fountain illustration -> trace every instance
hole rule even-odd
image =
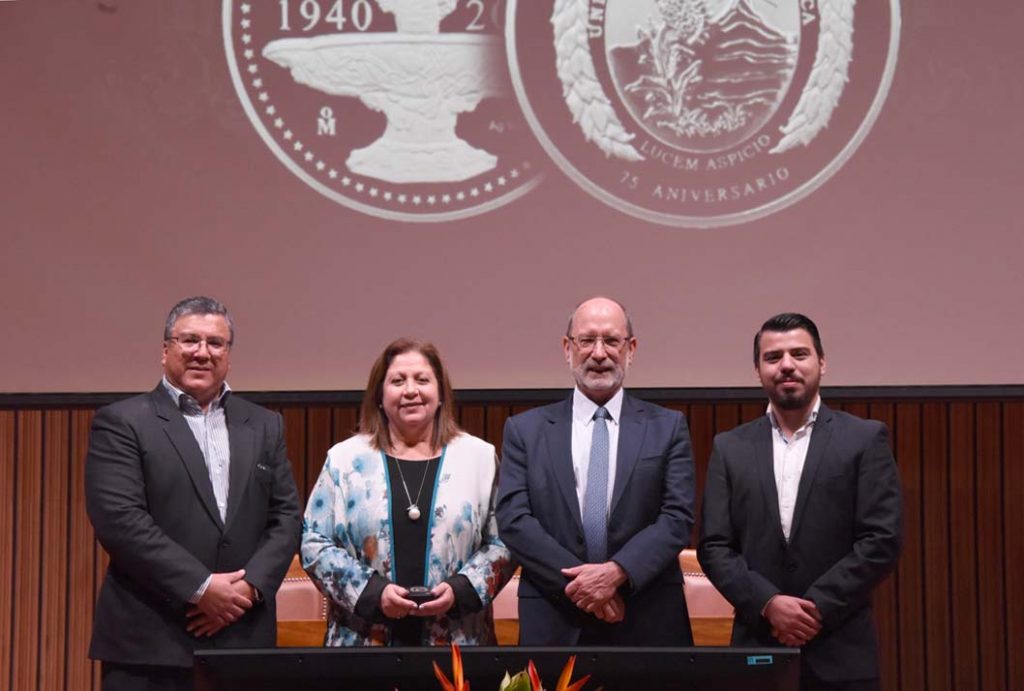
[[[358,98],[366,107],[384,114],[388,123],[382,136],[368,146],[351,151],[345,164],[355,173],[395,183],[450,182],[465,180],[496,168],[497,157],[464,141],[455,133],[458,114],[474,110],[483,99],[507,94],[508,88],[501,61],[501,45],[497,37],[467,33],[440,33],[440,21],[455,9],[456,0],[376,0],[380,8],[395,15],[397,32],[330,34],[307,38],[288,38],[271,41],[262,49],[263,56],[288,70],[295,81],[331,95]]]

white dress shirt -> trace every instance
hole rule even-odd
[[[793,516],[799,485],[809,446],[811,436],[821,403],[818,396],[806,421],[790,438],[786,439],[770,403],[767,412],[772,428],[774,473],[777,492],[781,527],[787,541],[789,540]]]
[[[573,395],[572,436],[572,458],[576,481],[576,490],[581,513],[585,496],[593,432],[594,414],[599,406],[584,395],[577,387]],[[607,494],[609,511],[614,488],[621,409],[623,400],[622,388],[603,406],[608,412],[611,418],[606,420],[609,436],[609,448]]]
[[[165,376],[162,381],[164,387],[183,415],[200,449],[207,467],[220,517],[224,522],[226,515],[229,487],[230,457],[230,443],[224,406],[227,396],[232,392],[225,381],[220,393],[210,404],[204,412],[195,399],[173,385]],[[188,600],[194,604],[199,602],[212,580],[211,573]]]

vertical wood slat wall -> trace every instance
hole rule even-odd
[[[888,423],[904,487],[906,507],[906,543],[898,571],[877,590],[875,603],[882,654],[883,688],[887,691],[1011,691],[1024,688],[1024,490],[1024,399],[980,400],[930,398],[926,400],[829,401],[832,406]],[[83,467],[92,408],[47,406],[0,409],[0,688],[21,691],[99,691],[98,669],[86,659],[94,600],[105,569],[105,553],[95,542],[85,513]],[[356,407],[290,403],[274,407],[284,415],[288,447],[301,495],[308,496],[329,446],[349,435],[356,425]],[[763,401],[669,402],[689,418],[700,497],[713,435],[764,413]],[[506,417],[533,406],[497,401],[459,406],[459,419],[465,429],[499,446]]]

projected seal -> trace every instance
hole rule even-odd
[[[503,9],[497,0],[281,0],[275,2],[223,2],[224,41],[235,87],[248,116],[267,145],[292,172],[323,195],[359,211],[394,220],[441,221],[466,217],[493,209],[522,195],[538,181],[531,154],[538,149],[518,110],[508,79],[502,36]]]
[[[506,22],[506,43],[515,91],[531,127],[558,166],[586,190],[617,209],[649,221],[676,226],[707,227],[734,224],[756,219],[788,206],[817,188],[841,167],[868,133],[885,100],[895,67],[900,23],[898,0],[509,0]]]

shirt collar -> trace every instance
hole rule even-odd
[[[162,384],[178,408],[183,412],[201,411],[202,410],[195,398],[174,386],[165,375],[162,379]],[[223,384],[220,392],[210,404],[210,411],[214,410],[218,408],[222,408],[231,392],[231,390],[226,381]]]
[[[798,433],[803,430],[814,425],[818,416],[819,411],[821,404],[821,397],[818,395],[807,418],[804,423],[796,432]],[[771,402],[767,407],[766,413],[774,430],[780,431],[781,429],[775,414]]]
[[[578,387],[574,390],[573,399],[573,418],[575,422],[589,423],[592,419],[599,406],[585,395]],[[612,421],[619,424],[624,394],[621,387],[610,400],[603,406],[608,412]]]

